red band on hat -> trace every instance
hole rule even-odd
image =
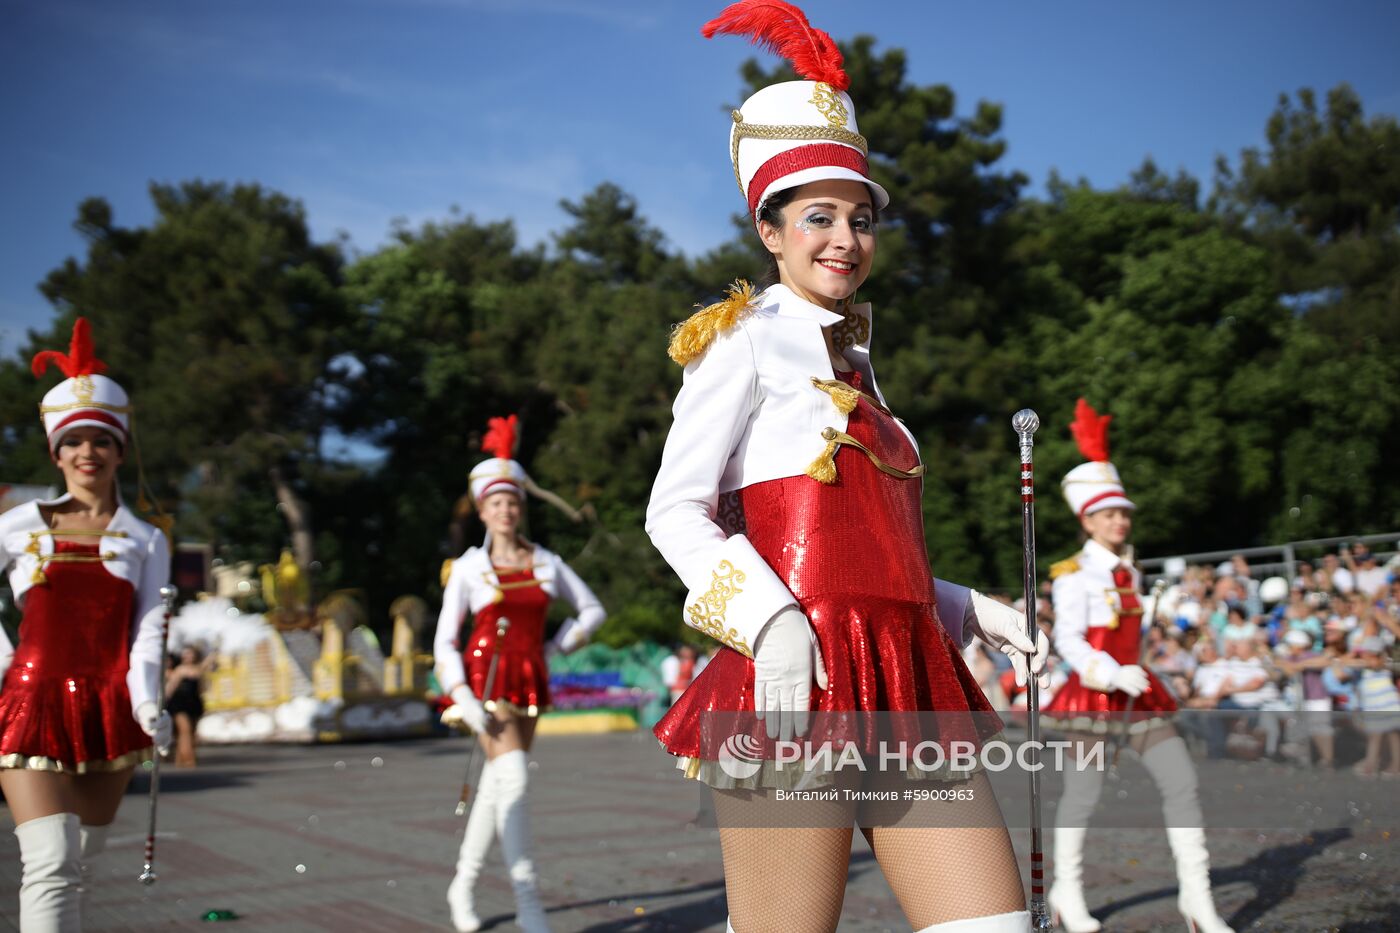
[[[127,433],[124,425],[113,415],[97,409],[74,411],[65,418],[48,433],[51,438],[58,434],[67,426],[77,421],[95,421],[111,428],[124,441]]]
[[[521,490],[520,485],[512,479],[496,479],[486,485],[477,496],[477,501],[482,501],[498,487],[507,487],[519,494]]]
[[[1117,489],[1104,492],[1092,497],[1083,504],[1080,509],[1078,515],[1082,518],[1091,506],[1106,499],[1117,497],[1126,498],[1125,490],[1121,489]]]
[[[748,186],[748,199],[751,213],[757,210],[759,199],[772,183],[788,175],[807,169],[821,167],[840,167],[849,169],[865,177],[869,177],[868,161],[860,152],[844,145],[833,143],[822,143],[802,146],[778,154],[763,164],[754,175]]]

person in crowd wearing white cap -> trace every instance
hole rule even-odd
[[[875,379],[871,358],[872,309],[853,301],[875,258],[880,213],[890,198],[872,176],[838,47],[790,4],[749,0],[729,6],[701,32],[744,35],[790,59],[801,78],[760,89],[735,112],[727,135],[731,163],[757,235],[772,258],[775,283],[758,294],[745,282],[734,283],[728,298],[694,314],[671,336],[670,355],[685,371],[647,513],[647,532],[688,590],[682,620],[723,645],[654,730],[683,773],[715,788],[731,930],[835,930],[841,912],[853,827],[859,822],[910,923],[919,931],[1024,931],[1028,926],[1024,892],[1007,830],[984,773],[950,769],[929,775],[967,789],[966,823],[953,830],[864,821],[853,803],[835,802],[823,827],[763,828],[772,788],[784,786],[774,766],[775,743],[836,722],[848,724],[841,736],[869,758],[877,746],[874,710],[956,710],[969,741],[985,740],[1001,727],[959,655],[964,632],[1010,654],[1021,681],[1041,669],[1049,640],[1031,643],[1022,615],[973,591],[930,578],[920,503],[923,470],[915,439],[894,416]],[[717,711],[730,711],[750,741],[764,751],[748,774],[730,770],[707,724]]]
[[[0,566],[7,568],[16,603],[23,611],[17,647],[0,636],[0,785],[14,819],[23,868],[19,890],[20,928],[27,933],[80,930],[82,865],[101,850],[135,765],[170,742],[170,720],[156,703],[161,675],[163,608],[159,589],[169,581],[170,554],[166,534],[126,509],[119,496],[117,474],[131,442],[129,398],[94,354],[88,320],[77,318],[69,352],[43,351],[32,360],[36,378],[54,363],[66,378],[44,396],[40,409],[51,457],[66,483],[66,494],[55,500],[29,502],[0,516]]]
[[[1282,638],[1286,653],[1276,662],[1283,671],[1296,679],[1302,694],[1301,710],[1304,730],[1310,738],[1317,755],[1317,765],[1328,769],[1334,766],[1334,729],[1332,723],[1333,701],[1323,682],[1323,671],[1331,662],[1326,655],[1314,650],[1313,637],[1306,632],[1294,629],[1286,632]]]
[[[1135,509],[1109,456],[1108,433],[1110,415],[1100,415],[1081,397],[1071,430],[1086,461],[1070,471],[1062,482],[1064,495],[1088,539],[1079,553],[1052,566],[1056,651],[1073,669],[1069,683],[1045,706],[1045,725],[1062,729],[1087,753],[1106,734],[1126,734],[1162,794],[1169,843],[1175,860],[1179,884],[1178,908],[1191,924],[1210,933],[1230,930],[1218,916],[1212,898],[1196,773],[1184,742],[1170,723],[1178,705],[1158,678],[1140,664],[1143,606],[1139,597],[1140,581],[1129,542]],[[1102,789],[1103,771],[1068,767],[1054,831],[1054,882],[1047,898],[1067,931],[1098,931],[1102,925],[1089,913],[1081,882],[1086,829]],[[1203,657],[1196,678],[1208,678],[1218,669]],[[1202,627],[1202,642],[1212,637],[1209,627]]]
[[[516,902],[516,923],[529,933],[549,930],[539,894],[527,813],[528,760],[539,713],[549,706],[547,657],[554,652],[570,653],[585,643],[607,618],[604,608],[581,578],[559,556],[528,540],[522,532],[527,493],[547,500],[579,518],[560,498],[537,486],[514,456],[518,418],[492,418],[482,448],[495,455],[474,467],[470,475],[470,496],[486,529],[483,545],[469,548],[447,570],[434,648],[437,679],[453,703],[442,715],[447,724],[465,723],[480,739],[487,759],[480,777],[447,896],[454,928],[465,933],[482,927],[474,906],[473,889],[494,838],[499,835]],[[555,598],[571,604],[576,615],[566,620],[551,641],[545,642],[546,613]],[[489,697],[485,692],[494,657],[496,670]],[[510,620],[502,640],[497,638],[498,621]]]

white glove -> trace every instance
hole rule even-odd
[[[1110,681],[1112,689],[1123,692],[1135,698],[1147,691],[1150,682],[1147,672],[1141,667],[1137,665],[1126,665],[1119,668],[1113,675]]]
[[[170,748],[173,730],[172,720],[168,712],[159,709],[153,701],[145,701],[138,705],[133,715],[143,732],[153,739],[158,751],[163,754]]]
[[[489,715],[482,704],[466,685],[459,685],[451,691],[450,695],[453,702],[441,715],[441,720],[444,725],[453,726],[464,724],[477,734],[487,734]]]
[[[586,644],[589,639],[589,634],[585,631],[576,618],[569,618],[562,624],[555,637],[546,647],[546,657],[552,657],[555,653],[569,654]]]
[[[1027,633],[1027,620],[1023,614],[972,589],[963,621],[963,627],[995,649],[1007,655],[1012,664],[1017,686],[1024,687],[1027,682],[1027,656],[1030,655],[1030,671],[1038,675],[1038,683],[1041,689],[1048,689],[1050,682],[1049,672],[1044,669],[1049,650],[1049,642],[1043,631],[1038,631],[1034,648]]]
[[[768,737],[786,740],[807,733],[813,677],[821,690],[828,689],[828,677],[813,630],[805,615],[794,605],[778,612],[761,630],[755,642],[754,659],[754,693],[756,719],[765,722]]]

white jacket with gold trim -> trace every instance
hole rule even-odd
[[[164,609],[159,590],[169,582],[171,558],[166,534],[120,505],[99,540],[103,566],[110,574],[133,584],[133,613],[129,637],[129,669],[126,679],[133,711],[144,702],[157,702],[162,666]],[[53,533],[41,514],[41,507],[59,506],[71,497],[66,495],[54,500],[27,502],[0,515],[0,567],[7,567],[16,605],[22,609],[29,589],[43,581],[42,570],[55,552]],[[13,649],[0,629],[0,676],[9,663]]]
[[[868,304],[847,306],[843,316],[811,304],[781,285],[773,285],[709,336],[703,351],[686,363],[683,383],[673,405],[673,421],[647,511],[646,528],[651,540],[688,588],[683,621],[748,656],[763,626],[779,611],[798,602],[743,534],[727,534],[720,520],[722,496],[758,482],[806,474],[827,449],[832,431],[845,433],[848,419],[822,385],[835,379],[821,328],[833,325],[833,341],[881,405],[885,404],[870,362],[871,310]],[[935,580],[940,617],[956,641],[961,641],[962,621],[970,603],[968,588]],[[917,441],[905,430],[917,454]]]
[[[1122,598],[1113,579],[1114,568],[1126,562],[1132,571],[1132,592],[1139,592],[1141,576],[1133,564],[1131,551],[1121,557],[1093,540],[1088,540],[1078,554],[1054,564],[1051,569],[1054,622],[1052,633],[1056,653],[1080,675],[1081,682],[1095,690],[1111,693],[1113,677],[1123,664],[1136,664],[1136,659],[1119,661],[1106,651],[1095,649],[1087,639],[1087,633],[1093,628],[1115,628],[1122,624],[1142,626],[1141,608],[1132,616],[1120,617]]]

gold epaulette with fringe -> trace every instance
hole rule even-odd
[[[1078,572],[1081,568],[1077,554],[1075,556],[1062,560],[1053,564],[1050,569],[1050,579],[1054,580],[1061,576]]]
[[[677,363],[684,366],[703,355],[717,336],[733,328],[750,308],[755,295],[754,286],[742,279],[734,282],[728,289],[726,298],[696,312],[673,329],[667,353]]]

